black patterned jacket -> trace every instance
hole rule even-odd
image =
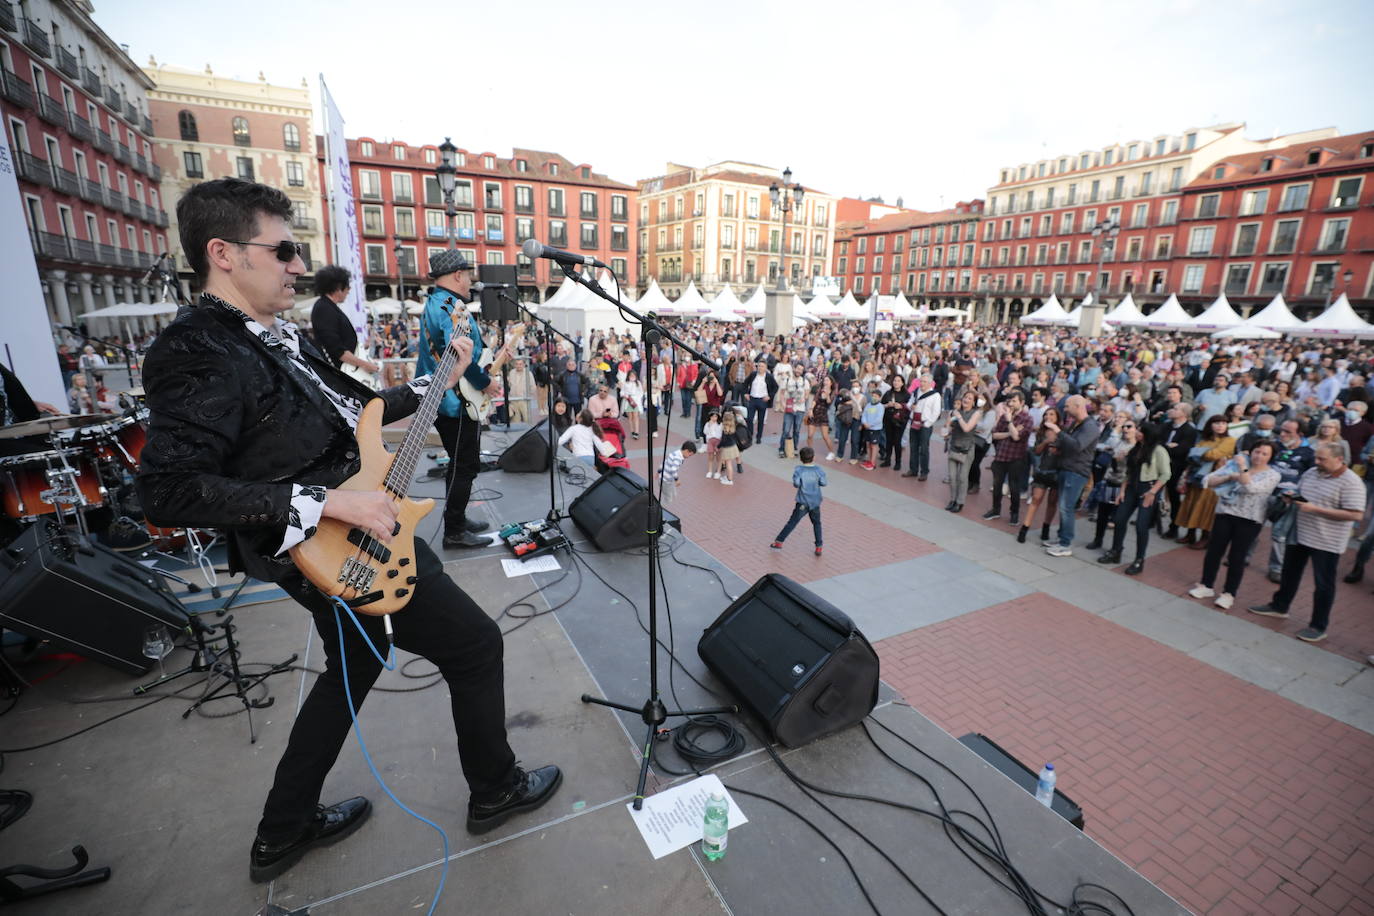
[[[164,527],[216,528],[228,534],[230,568],[262,580],[275,582],[295,568],[286,556],[274,557],[284,538],[293,484],[334,487],[356,473],[360,466],[356,436],[318,387],[245,329],[241,317],[203,297],[196,306],[182,309],[173,323],[160,333],[145,359],[144,378],[150,422],[136,487],[149,522]],[[392,422],[414,412],[419,399],[407,385],[376,393],[338,371],[305,335],[301,336],[302,353],[329,387],[364,401],[380,395],[386,402],[384,422]]]

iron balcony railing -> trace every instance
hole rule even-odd
[[[67,127],[66,112],[62,104],[44,92],[38,92],[37,95],[39,116],[44,120],[57,126]]]
[[[11,71],[6,69],[0,72],[0,93],[4,98],[21,107],[32,109],[35,104],[34,90],[27,82]]]
[[[16,161],[20,179],[50,187],[55,186],[55,179],[47,161],[25,152],[17,152]]]
[[[0,28],[13,32],[17,30],[17,22],[13,8],[11,4],[8,0],[0,0]]]
[[[87,141],[91,141],[93,136],[91,123],[73,112],[68,112],[68,132],[73,136],[79,139]]]
[[[60,71],[72,79],[77,79],[80,75],[80,66],[75,56],[65,48],[59,45],[55,48],[57,66]]]
[[[113,86],[106,86],[104,89],[104,97],[107,104],[115,114],[119,113],[122,103],[122,99],[117,89]]]
[[[49,39],[46,33],[39,25],[28,18],[23,18],[20,23],[22,40],[25,45],[40,56],[46,58],[51,55],[51,47]]]
[[[89,68],[83,67],[81,77],[82,85],[85,90],[94,97],[98,99],[103,93],[103,88],[100,76]]]

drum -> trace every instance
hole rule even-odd
[[[146,443],[146,422],[148,414],[147,409],[140,409],[131,414],[118,417],[108,422],[76,431],[66,442],[72,447],[82,448],[91,453],[104,467],[112,467],[132,474],[138,470],[142,450]]]
[[[60,504],[58,491],[70,484],[74,487],[74,500],[66,504],[77,509],[103,506],[107,494],[95,464],[82,448],[59,448],[50,450],[0,458],[0,502],[7,517],[25,522],[56,513]],[[67,467],[74,473],[70,478],[64,471]]]

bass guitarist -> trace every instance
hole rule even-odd
[[[430,255],[430,276],[436,286],[427,299],[421,319],[416,375],[431,373],[454,331],[454,311],[465,312],[457,324],[473,342],[472,362],[464,373],[467,382],[477,391],[488,396],[495,395],[499,386],[479,363],[484,346],[476,315],[468,308],[474,301],[471,289],[475,267],[456,249],[444,249]],[[480,469],[480,437],[482,421],[471,418],[459,390],[446,391],[434,425],[449,457],[447,468],[443,547],[447,549],[490,547],[490,540],[477,535],[488,528],[487,523],[465,517],[474,481]]]
[[[137,486],[148,519],[162,526],[224,529],[228,534],[230,570],[277,583],[312,614],[326,657],[325,667],[297,714],[250,850],[250,878],[259,882],[274,879],[312,848],[339,841],[361,825],[371,809],[361,796],[328,806],[318,805],[322,786],[351,727],[343,676],[345,665],[356,710],[383,668],[350,619],[342,619],[342,645],[333,605],[308,583],[286,552],[314,535],[320,518],[338,519],[389,543],[398,517],[397,502],[386,492],[336,489],[360,470],[360,447],[354,431],[365,399],[382,397],[387,422],[412,414],[431,381],[425,376],[376,394],[340,373],[317,347],[280,316],[293,305],[293,286],[306,269],[290,227],[292,202],[277,188],[227,177],[192,186],[177,204],[181,245],[205,293],[158,336],[144,363],[150,425]],[[415,541],[416,577],[409,603],[393,617],[395,645],[433,661],[448,683],[461,766],[469,787],[467,830],[481,834],[547,801],[562,780],[558,767],[519,768],[506,736],[502,636],[494,621],[444,573],[442,564],[421,538]],[[384,618],[358,616],[371,642],[385,652]],[[446,382],[453,385],[471,357],[467,342],[458,340],[458,367]]]

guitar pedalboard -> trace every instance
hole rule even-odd
[[[511,523],[501,528],[499,533],[502,540],[517,558],[526,559],[554,552],[558,550],[571,547],[570,542],[557,525],[544,520],[535,520],[523,523]]]

